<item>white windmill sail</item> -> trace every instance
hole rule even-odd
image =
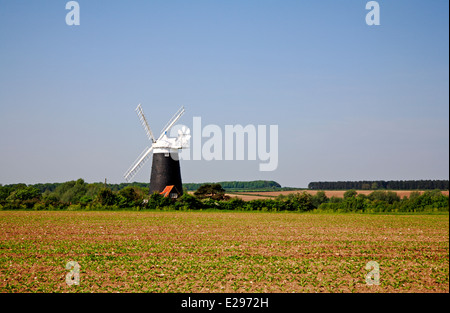
[[[167,132],[171,129],[184,113],[185,111],[184,107],[182,106],[169,121],[163,129],[158,139],[156,141],[145,116],[140,103],[136,109],[137,114],[145,131],[148,138],[152,143],[152,147],[146,147],[129,169],[125,172],[124,177],[128,183],[137,173],[151,156],[153,151],[155,154],[155,149],[159,151],[160,150],[169,151],[166,149],[177,150],[186,147],[190,137],[190,130],[185,128],[180,132],[179,130],[177,138],[171,138],[167,137]]]
[[[184,113],[185,111],[184,106],[182,106],[169,121],[166,125],[161,132],[160,137],[157,139],[160,140],[170,129],[179,119]]]
[[[149,139],[153,142],[157,142],[156,141],[145,117],[141,104],[140,103],[136,109],[139,119],[140,119],[143,126]]]
[[[153,150],[153,146],[149,148],[147,146],[146,148],[141,154],[127,171],[124,175],[125,178],[127,182],[130,182],[131,180],[136,174],[143,165],[144,165],[151,155],[151,151]]]

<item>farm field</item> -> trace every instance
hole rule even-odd
[[[245,201],[248,201],[260,199],[269,199],[275,197],[279,195],[285,195],[306,192],[314,196],[319,190],[293,190],[291,191],[271,191],[249,192],[242,191],[244,192],[227,193],[228,196],[232,197],[236,197],[240,198]],[[347,190],[323,190],[328,198],[334,197],[342,198],[344,194]],[[405,196],[408,197],[414,191],[406,190],[391,190],[394,192],[401,198]],[[357,194],[361,194],[368,195],[375,190],[356,190]],[[450,191],[442,191],[442,194],[448,196]],[[423,193],[423,190],[418,192]]]
[[[395,215],[284,213],[180,212],[138,212],[0,211],[0,292],[204,292],[208,293],[233,292],[239,293],[254,292],[302,293],[307,292],[390,292],[394,293],[427,292],[449,293],[449,215]],[[65,267],[70,260],[80,265],[80,285],[67,286],[65,278],[69,271]],[[369,272],[365,267],[370,260],[379,263],[380,285],[367,285],[364,278]]]

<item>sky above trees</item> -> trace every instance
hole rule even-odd
[[[0,184],[60,182],[83,178],[88,182],[124,182],[123,174],[149,142],[134,110],[140,102],[151,127],[157,133],[182,104],[187,110],[180,123],[192,128],[193,117],[201,117],[203,125],[214,124],[223,129],[227,125],[278,125],[278,166],[275,171],[259,172],[259,161],[227,161],[185,160],[181,165],[183,182],[204,182],[244,180],[275,180],[283,186],[304,187],[312,181],[448,179],[449,167],[449,6],[448,1],[380,1],[380,26],[367,26],[366,21],[366,1],[312,1],[255,1],[80,1],[80,26],[67,26],[65,1],[0,1]],[[150,161],[134,179],[143,182],[150,180]]]

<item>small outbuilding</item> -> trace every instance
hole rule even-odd
[[[159,193],[165,197],[168,197],[174,199],[178,198],[180,195],[180,193],[175,186],[176,185],[167,185],[162,192]]]

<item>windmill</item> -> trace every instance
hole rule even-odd
[[[155,139],[143,111],[140,103],[136,109],[139,118],[146,132],[148,138],[151,142],[151,146],[145,148],[141,154],[124,175],[127,182],[131,180],[150,157],[153,153],[153,157],[149,190],[150,194],[156,192],[160,193],[168,186],[174,186],[180,195],[183,193],[181,175],[178,154],[178,149],[188,148],[190,136],[190,130],[184,126],[178,130],[178,136],[175,138],[169,138],[167,135],[169,131],[185,112],[184,107],[181,107],[169,121],[163,129],[158,139]]]

